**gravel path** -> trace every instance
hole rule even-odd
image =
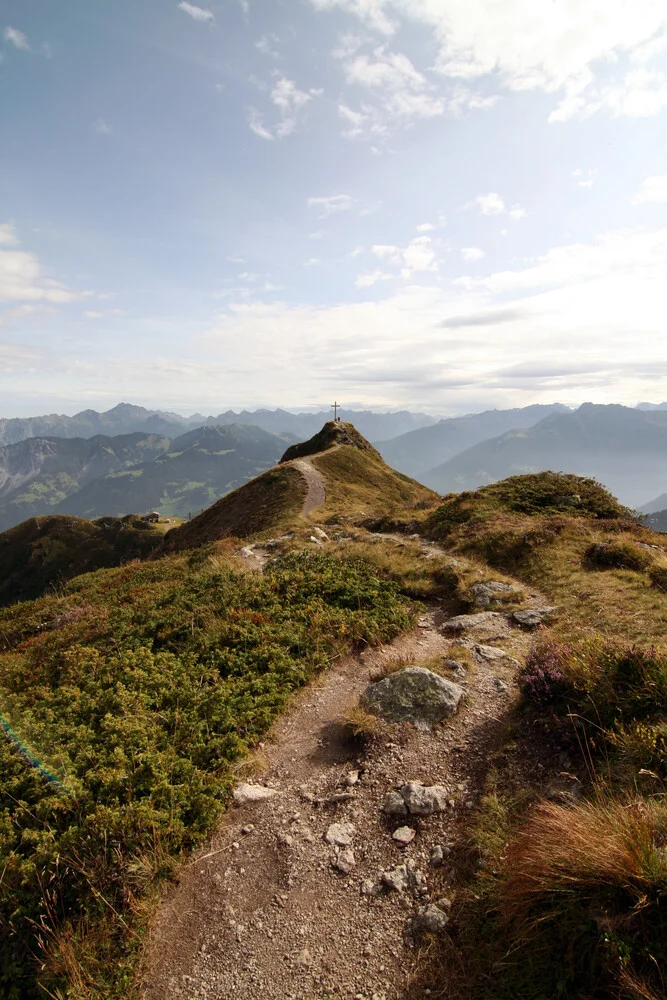
[[[531,638],[502,616],[459,637],[443,629],[447,611],[434,605],[420,621],[418,628],[388,646],[343,659],[297,697],[264,749],[263,767],[251,780],[276,793],[264,801],[230,807],[214,839],[181,870],[180,879],[163,902],[154,925],[144,967],[145,1000],[313,1000],[333,999],[394,1000],[408,997],[417,954],[405,933],[406,921],[419,905],[452,895],[456,879],[456,845],[464,842],[467,816],[482,793],[488,755],[516,698],[516,660],[507,657],[489,660],[475,652],[478,644],[492,643],[513,657],[524,656]],[[406,725],[392,726],[365,745],[351,739],[342,721],[369,680],[395,659],[415,664],[446,655],[455,640],[469,649],[472,664],[465,675],[456,678],[466,692],[464,706],[453,720],[424,733]],[[452,797],[445,812],[423,817],[386,817],[381,810],[383,798],[392,787],[409,780],[446,785]],[[410,891],[376,890],[382,874],[408,862],[424,879]],[[344,852],[325,840],[332,823],[351,823],[352,865],[339,865]],[[408,823],[417,833],[406,847],[392,839],[392,832]],[[436,844],[443,848],[444,864],[434,868],[429,858]]]
[[[307,484],[307,493],[302,512],[305,517],[313,510],[323,505],[326,499],[326,490],[325,479],[321,472],[317,470],[310,460],[305,458],[293,460],[291,464],[301,473]]]

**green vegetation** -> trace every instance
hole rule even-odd
[[[0,743],[0,854],[3,872],[0,905],[0,993],[11,1000],[43,996],[125,997],[151,894],[179,856],[210,831],[227,799],[232,779],[231,765],[266,732],[294,690],[354,644],[385,642],[413,624],[414,616],[407,601],[362,563],[316,555],[287,555],[260,575],[232,572],[214,545],[192,553],[78,577],[60,594],[0,612],[0,707],[16,732],[66,788],[64,792],[45,781],[8,740]]]
[[[439,497],[429,489],[387,466],[379,456],[348,445],[343,445],[314,459],[313,464],[324,474],[327,481],[327,491],[326,504],[317,513],[326,520],[358,523],[379,518],[399,518],[402,522],[423,520],[426,511],[435,507],[439,502]]]
[[[105,518],[93,522],[77,518],[53,515],[48,517],[32,518],[0,535],[0,563],[3,568],[3,576],[0,580],[0,605],[33,598],[42,594],[50,588],[55,589],[79,574],[101,568],[112,567],[136,558],[146,558],[162,544],[161,534],[137,517]]]
[[[300,473],[290,466],[273,468],[223,498],[195,518],[168,532],[165,536],[165,547],[171,551],[179,551],[199,546],[223,538],[233,536],[250,540],[257,536],[279,532],[290,526],[301,511],[306,493],[306,484]]]
[[[470,832],[476,863],[462,897],[458,938],[466,973],[444,983],[447,997],[493,1000],[658,1000],[665,995],[667,876],[667,809],[667,602],[660,583],[667,578],[667,557],[657,536],[643,527],[595,481],[547,473],[518,477],[470,493],[448,497],[430,519],[430,531],[456,554],[472,555],[517,576],[560,606],[555,626],[539,634],[522,674],[523,705],[512,730],[493,756],[498,771],[493,788],[481,804]],[[545,791],[528,762],[538,754],[547,764],[560,754],[577,761],[586,786],[586,797],[563,804],[539,801]]]

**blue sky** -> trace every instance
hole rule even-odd
[[[122,400],[188,412],[261,405],[326,406],[336,396],[349,405],[416,409],[445,414],[547,401],[634,402],[667,399],[667,6],[657,0],[220,0],[116,0],[112,3],[3,0],[0,4],[0,416],[109,407]]]

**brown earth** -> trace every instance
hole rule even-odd
[[[531,638],[505,618],[455,638],[441,628],[449,615],[446,606],[431,606],[416,629],[387,646],[342,659],[317,682],[299,695],[263,749],[261,767],[252,780],[277,792],[264,802],[231,807],[213,840],[184,868],[157,915],[142,971],[145,1000],[321,1000],[328,997],[397,1000],[416,995],[409,987],[417,966],[417,952],[405,932],[406,921],[419,905],[453,895],[457,874],[454,859],[463,840],[470,813],[482,794],[489,757],[517,698],[515,657],[524,657]],[[465,690],[464,706],[453,719],[424,733],[408,725],[386,725],[368,741],[355,740],[343,722],[368,682],[393,663],[431,663],[446,656],[456,642],[455,657],[468,663],[465,677],[453,677]],[[427,817],[387,817],[380,811],[385,792],[408,780],[444,784],[451,792],[447,811]],[[382,873],[408,861],[424,874],[425,888],[413,894],[385,889],[375,896],[361,893],[364,882],[377,884]],[[323,839],[333,822],[352,822],[355,866],[345,875],[334,867],[338,851]],[[488,661],[474,650],[480,642],[504,649],[509,657]],[[392,839],[392,831],[407,824],[417,832],[413,841],[405,848]],[[433,846],[441,844],[446,858],[441,868],[429,865]],[[331,797],[341,793],[349,797],[333,803]]]

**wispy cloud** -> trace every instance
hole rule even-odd
[[[482,214],[489,216],[494,215],[502,215],[506,214],[513,219],[518,220],[524,217],[525,213],[525,209],[517,203],[508,207],[503,198],[496,192],[489,192],[488,194],[480,195],[475,198],[475,202]]]
[[[187,2],[187,0],[181,0],[178,7],[195,20],[201,22],[210,22],[214,21],[215,17],[212,11]]]
[[[313,208],[319,211],[319,217],[324,218],[337,213],[351,210],[358,203],[349,194],[338,194],[322,197],[308,197],[307,202],[308,208]]]
[[[577,168],[571,172],[571,177],[577,186],[588,189],[592,188],[597,178],[598,172],[596,169],[590,169],[585,170],[581,168]]]
[[[264,139],[283,139],[290,135],[296,130],[303,110],[312,99],[321,95],[323,90],[316,88],[312,88],[307,91],[301,90],[296,86],[295,82],[285,77],[280,77],[270,90],[270,99],[273,106],[278,110],[279,119],[275,125],[271,126],[265,124],[264,117],[255,107],[248,108],[248,125],[255,134]],[[255,81],[260,90],[269,89],[259,81]]]
[[[643,181],[640,189],[633,199],[633,204],[642,204],[646,203],[663,204],[667,204],[667,174],[650,176]]]
[[[54,304],[66,304],[82,297],[89,293],[74,291],[61,283],[44,275],[38,257],[33,253],[19,249],[19,240],[13,225],[5,223],[0,226],[0,302],[46,302]]]
[[[104,119],[100,117],[95,120],[92,125],[93,130],[98,134],[103,135],[111,135],[114,131],[113,126]]]
[[[3,36],[4,40],[10,43],[17,49],[25,51],[30,51],[30,45],[27,35],[22,31],[10,26],[4,28]]]
[[[485,257],[485,253],[482,249],[475,247],[465,247],[461,249],[461,255],[465,261],[473,262],[481,260]]]

